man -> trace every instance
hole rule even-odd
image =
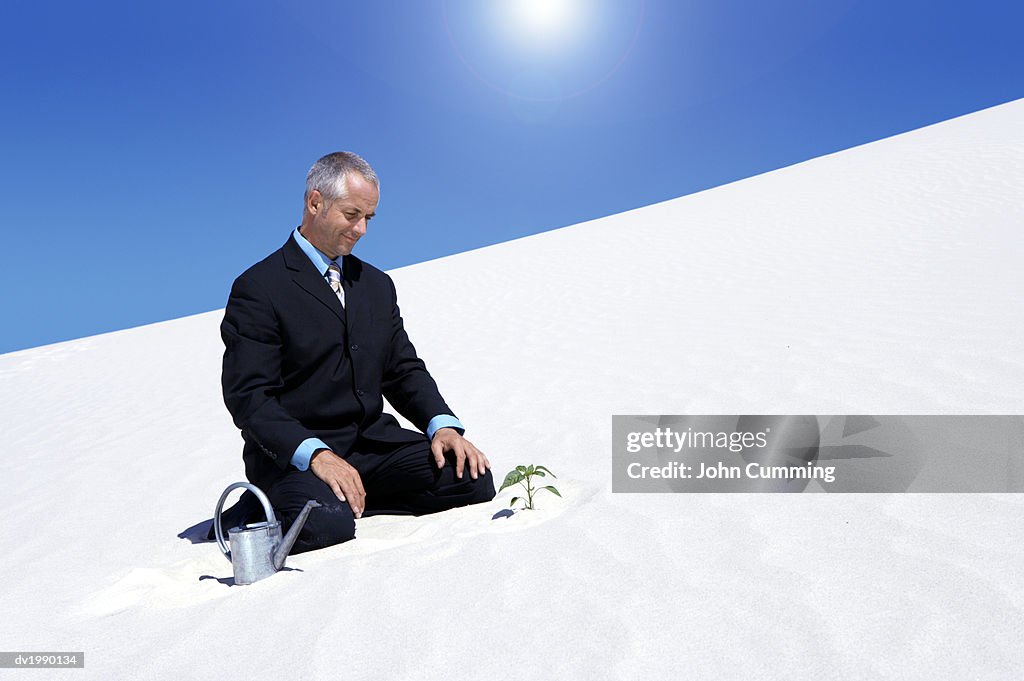
[[[405,332],[391,277],[351,254],[374,216],[379,198],[379,180],[370,166],[356,154],[337,151],[318,160],[307,176],[302,222],[282,248],[244,272],[233,284],[220,331],[225,345],[222,380],[225,403],[244,439],[243,457],[247,478],[267,494],[286,531],[309,498],[323,505],[311,512],[291,553],[297,553],[347,541],[355,536],[355,518],[382,513],[419,515],[490,500],[496,495],[488,459],[463,436],[463,426],[446,404]],[[252,522],[260,507],[249,491],[225,516],[225,524]],[[383,413],[383,398],[425,434],[403,429],[392,415]]]

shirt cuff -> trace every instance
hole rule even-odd
[[[306,471],[309,467],[310,459],[313,453],[318,449],[330,449],[323,441],[317,438],[308,438],[299,445],[291,458],[291,464],[300,471]]]
[[[465,429],[462,423],[454,416],[446,414],[442,414],[434,417],[428,424],[426,434],[431,441],[436,431],[442,428],[449,427],[453,428],[459,431],[460,435],[465,433]]]

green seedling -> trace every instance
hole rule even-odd
[[[557,477],[550,470],[543,466],[524,466],[520,465],[507,474],[498,492],[517,483],[524,486],[526,490],[526,497],[513,497],[509,503],[512,508],[519,501],[525,501],[524,509],[534,509],[533,502],[533,495],[542,489],[547,490],[561,497],[561,495],[555,487],[549,485],[537,488],[532,487],[532,476],[545,477],[550,474],[553,478]]]

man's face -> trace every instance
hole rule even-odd
[[[357,173],[351,173],[346,176],[347,196],[328,201],[316,190],[308,197],[306,207],[308,215],[300,231],[307,240],[332,259],[350,254],[357,241],[366,233],[369,220],[374,216],[379,197],[378,189],[370,182]]]

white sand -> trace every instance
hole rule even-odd
[[[1024,498],[1017,495],[612,495],[611,490],[611,414],[697,413],[1024,413],[1024,322],[1020,257],[1024,249],[1024,99],[681,199],[394,271],[410,335],[476,444],[489,454],[499,479],[517,463],[543,463],[556,472],[563,499],[541,493],[536,511],[490,520],[512,495],[507,489],[494,502],[426,517],[373,517],[359,520],[356,541],[288,559],[293,570],[244,588],[221,583],[232,571],[213,543],[194,544],[176,535],[209,517],[221,489],[242,476],[239,439],[219,396],[221,311],[0,356],[0,424],[3,467],[0,650],[85,650],[85,671],[0,671],[0,678],[151,679],[376,679],[1017,678],[1024,658]],[[436,314],[436,300],[456,301],[445,321]]]

